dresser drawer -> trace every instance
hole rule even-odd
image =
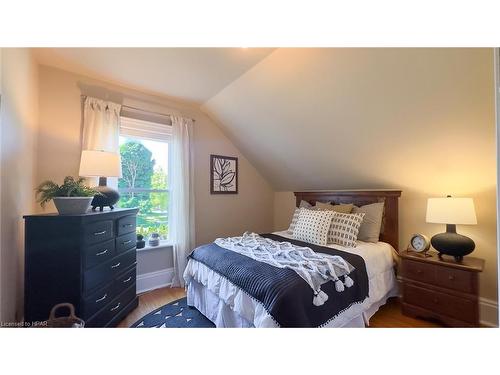
[[[127,233],[134,232],[135,234],[136,228],[136,216],[134,215],[129,215],[131,216],[126,216],[122,218],[117,221],[117,235],[119,236]]]
[[[474,293],[474,278],[476,274],[474,273],[462,270],[442,267],[436,273],[436,285],[447,288],[468,293]]]
[[[403,259],[402,264],[402,268],[401,273],[403,278],[405,278],[430,284],[434,284],[436,280],[436,266],[429,264],[421,262]]]
[[[116,238],[116,249],[117,253],[125,252],[126,251],[136,247],[136,233],[134,232],[132,233],[126,234]]]
[[[87,321],[85,325],[87,327],[104,327],[126,307],[136,296],[136,287],[134,282],[134,284],[117,297],[103,309],[96,314]]]
[[[87,269],[107,261],[108,260],[115,256],[115,240],[110,240],[108,241],[89,246],[84,249],[84,260],[85,268]]]
[[[133,265],[136,261],[136,250],[131,250],[104,263],[89,270],[84,273],[83,287],[84,293],[92,293],[94,289],[113,279],[122,272]]]
[[[126,289],[136,282],[136,267],[134,266],[129,270],[118,276],[115,280],[114,284],[115,290],[119,293],[125,289]]]
[[[403,298],[404,302],[430,310],[434,312],[443,314],[462,321],[474,323],[476,321],[477,305],[473,300],[466,299],[434,291],[429,290],[411,285],[405,284],[403,290]]]
[[[104,221],[100,221],[91,223],[84,225],[83,229],[84,237],[84,242],[87,244],[92,244],[108,240],[114,237],[113,226],[113,221],[109,220]]]
[[[82,314],[81,318],[85,320],[93,315],[101,309],[112,301],[118,293],[114,282],[109,283],[109,284],[93,293],[82,301]]]

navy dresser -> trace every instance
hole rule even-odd
[[[76,315],[85,321],[85,327],[114,327],[131,311],[139,304],[136,294],[136,215],[139,209],[133,208],[99,212],[91,212],[81,215],[64,215],[50,214],[25,216],[25,321],[30,322],[47,320],[51,308],[58,303],[69,302],[76,307]]]

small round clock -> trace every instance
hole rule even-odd
[[[428,251],[430,247],[430,241],[428,237],[422,234],[413,234],[410,239],[410,241],[409,250],[417,252],[422,252],[424,253]]]

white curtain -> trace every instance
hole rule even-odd
[[[193,126],[192,120],[176,116],[172,116],[172,140],[170,145],[169,168],[168,176],[169,180],[170,199],[169,216],[169,238],[173,245],[174,275],[172,286],[177,287],[184,286],[183,273],[187,264],[187,257],[194,245],[194,199],[193,176],[192,138]]]
[[[98,150],[112,152],[119,152],[119,146],[120,114],[121,105],[114,103],[101,100],[96,98],[86,97],[84,104],[83,131],[82,150]]]

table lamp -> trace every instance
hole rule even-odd
[[[446,232],[434,235],[431,239],[431,244],[439,253],[439,258],[444,254],[454,256],[456,261],[461,261],[465,255],[469,254],[475,249],[475,244],[473,240],[456,232],[456,224],[470,225],[477,224],[476,215],[472,198],[454,198],[449,196],[445,198],[429,198],[427,203],[426,222],[431,223],[435,223],[446,224]]]
[[[120,155],[117,153],[93,150],[82,150],[79,175],[83,177],[99,177],[99,185],[95,189],[101,193],[100,195],[95,195],[93,201],[91,202],[92,210],[95,210],[98,206],[102,212],[105,206],[109,206],[112,210],[120,197],[118,191],[107,186],[107,177],[122,177]]]

